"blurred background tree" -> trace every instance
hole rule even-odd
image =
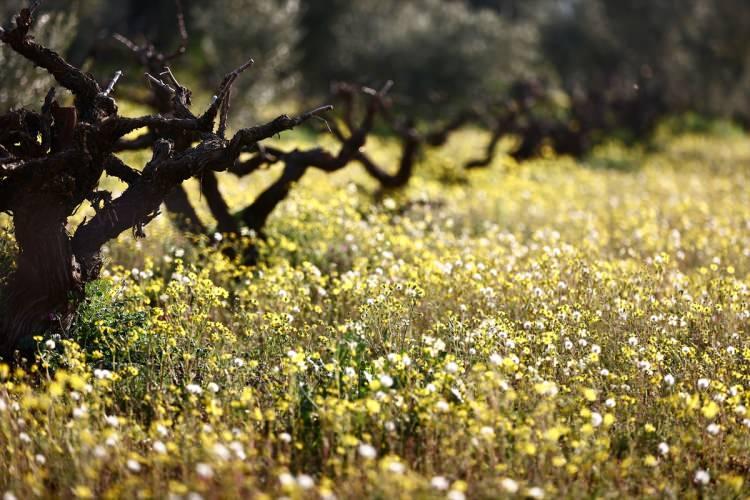
[[[35,68],[24,59],[3,46],[0,46],[0,98],[0,112],[4,112],[12,107],[29,107],[33,109],[38,108],[48,90],[53,85],[53,80],[46,71]],[[77,23],[75,15],[56,11],[41,15],[37,22],[39,32],[38,39],[43,43],[50,46],[68,48],[73,40]],[[11,14],[6,7],[1,7],[0,11],[4,11],[4,18],[8,19]]]
[[[394,96],[403,110],[419,117],[443,116],[468,104],[499,99],[514,82],[531,76],[563,89],[570,97],[597,95],[638,101],[641,95],[645,106],[658,102],[660,115],[694,111],[709,117],[729,117],[750,125],[750,3],[745,0],[222,0],[205,1],[183,0],[191,39],[188,53],[176,66],[209,89],[224,72],[250,56],[256,60],[256,67],[237,94],[244,108],[253,113],[271,108],[282,101],[324,98],[333,80],[352,80],[373,85],[388,79],[395,80]],[[80,0],[72,4],[64,0],[48,0],[43,3],[51,28],[36,30],[56,47],[68,47],[68,56],[78,63],[94,54],[106,62],[104,72],[116,66],[135,69],[129,54],[112,49],[111,34],[119,31],[130,38],[145,38],[166,49],[177,45],[174,0]],[[49,81],[36,81],[37,71],[26,69],[25,80],[0,75],[0,106],[8,107],[8,92],[22,90],[3,88],[3,81],[28,81],[32,101]],[[22,0],[8,0],[0,8],[6,21]],[[7,54],[0,54],[5,75],[19,71]],[[71,40],[76,17],[82,26]]]
[[[305,28],[306,80],[313,82],[316,90],[322,91],[330,80],[342,80],[373,84],[390,79],[395,80],[394,94],[403,108],[423,116],[445,116],[449,109],[474,103],[477,97],[497,95],[507,89],[509,83],[532,74],[537,55],[535,26],[525,22],[512,23],[488,9],[474,8],[463,2],[448,2],[444,0],[362,0],[346,3],[335,0],[329,0],[330,8],[313,7],[306,12],[314,17]],[[315,27],[323,25],[323,29],[318,33]],[[317,4],[319,0],[310,0],[309,4]]]
[[[300,34],[300,19],[301,9],[299,0],[214,0],[210,2],[195,2],[190,11],[189,29],[199,43],[200,55],[200,72],[216,86],[229,68],[237,67],[252,57],[256,62],[249,75],[238,82],[233,115],[235,119],[247,121],[243,113],[253,113],[265,117],[269,116],[269,104],[293,97],[296,90],[305,91],[300,87],[299,54],[297,50]]]
[[[553,65],[555,73],[567,90],[595,88],[621,92],[628,88],[637,93],[644,84],[658,90],[668,111],[675,113],[691,110],[708,116],[731,117],[747,120],[750,115],[750,106],[747,97],[750,62],[750,39],[746,35],[750,26],[750,3],[739,0],[641,0],[569,0],[567,9],[558,10],[558,15],[545,18],[541,26],[543,59]]]

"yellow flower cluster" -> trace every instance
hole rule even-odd
[[[0,489],[6,499],[56,496],[86,498],[416,498],[747,497],[750,489],[750,141],[738,136],[664,138],[658,151],[640,152],[607,145],[584,165],[565,158],[548,158],[518,166],[500,158],[491,169],[465,175],[456,160],[481,146],[482,138],[467,132],[439,154],[426,154],[409,189],[372,199],[373,185],[354,166],[332,176],[310,173],[271,218],[261,266],[250,269],[221,255],[214,241],[188,241],[160,217],[142,242],[123,238],[107,247],[108,273],[91,287],[70,339],[42,339],[38,364],[27,372],[0,367]],[[221,186],[229,200],[240,207],[276,170],[260,177]],[[395,158],[394,145],[385,141],[370,147],[374,156]],[[218,244],[242,246],[256,239],[250,234]]]

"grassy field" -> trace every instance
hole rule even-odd
[[[663,137],[650,152],[607,145],[583,165],[561,157],[517,165],[500,157],[490,169],[464,174],[459,163],[483,144],[483,138],[470,132],[457,137],[442,153],[426,154],[409,189],[374,197],[376,188],[355,165],[333,176],[311,172],[273,216],[260,268],[246,268],[229,261],[210,243],[187,241],[162,216],[148,228],[148,238],[135,242],[129,234],[109,246],[106,278],[92,285],[71,339],[55,339],[40,343],[40,363],[34,373],[0,371],[0,489],[6,500],[36,497],[207,498],[561,498],[642,496],[663,498],[744,497],[750,495],[750,205],[750,139],[729,131],[720,135]],[[222,187],[234,207],[244,206],[277,173],[274,169],[238,182],[230,179]],[[384,160],[398,155],[395,144],[372,142],[368,150]],[[191,185],[194,201],[204,204],[195,186]]]

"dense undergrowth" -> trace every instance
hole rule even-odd
[[[585,165],[560,157],[517,165],[500,158],[486,171],[463,174],[460,162],[483,143],[475,133],[457,137],[443,153],[426,155],[409,189],[372,198],[376,188],[354,165],[331,177],[311,172],[273,216],[261,266],[248,269],[227,260],[216,248],[244,243],[222,240],[192,242],[175,232],[163,217],[154,222],[145,241],[124,237],[107,248],[108,269],[104,279],[91,285],[70,338],[54,337],[39,344],[39,363],[28,373],[0,369],[0,486],[8,499],[37,496],[218,498],[279,497],[477,498],[520,497],[741,497],[750,494],[750,348],[750,141],[739,135],[662,137],[651,152],[604,146]],[[222,185],[228,199],[240,207],[276,173],[272,170],[258,177]],[[385,141],[368,146],[375,156],[395,159],[397,147]],[[193,200],[203,203],[193,185]]]

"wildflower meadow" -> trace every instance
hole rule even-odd
[[[384,192],[355,165],[331,175],[311,171],[271,216],[265,241],[249,230],[236,237],[191,238],[175,230],[164,214],[148,227],[149,239],[135,240],[128,232],[106,246],[103,276],[90,284],[68,336],[36,337],[37,363],[21,366],[0,365],[0,483],[6,500],[40,497],[89,498],[449,498],[745,498],[750,491],[750,139],[731,128],[699,133],[664,133],[651,148],[605,143],[584,161],[550,155],[520,164],[500,154],[489,168],[467,173],[458,163],[486,139],[477,131],[461,132],[440,152],[425,152],[407,189]],[[229,202],[238,204],[276,176],[272,168],[256,178],[221,185]],[[250,268],[221,250],[257,243],[260,263]],[[366,151],[383,161],[398,158],[397,144],[373,138]],[[187,191],[203,217],[207,210],[195,180]],[[9,227],[5,223],[0,255],[15,251]]]

